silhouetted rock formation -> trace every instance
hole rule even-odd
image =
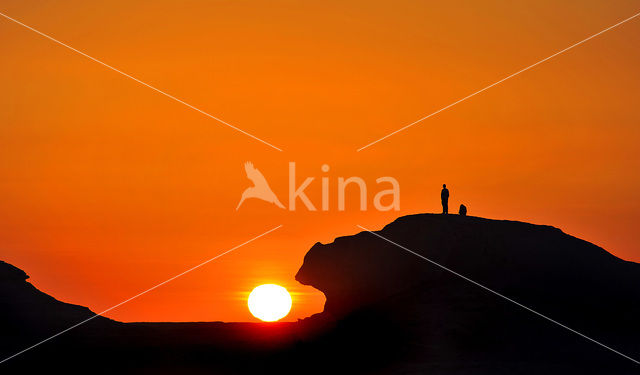
[[[0,366],[2,374],[60,370],[70,373],[154,373],[171,374],[232,373],[325,374],[329,373],[424,374],[638,374],[640,366],[365,231],[325,245],[318,243],[308,252],[295,279],[323,291],[327,298],[324,311],[298,323],[121,323],[99,317]],[[619,259],[599,247],[565,234],[556,228],[509,221],[498,221],[465,216],[424,214],[401,217],[378,232],[382,236],[459,273],[630,356],[640,358],[640,265]],[[3,358],[94,315],[87,308],[63,303],[33,288],[24,272],[6,263],[0,263],[0,327],[2,334],[0,354]]]
[[[95,315],[95,314],[85,307],[62,302],[40,291],[27,281],[29,277],[25,272],[5,262],[0,261],[0,323],[3,333],[14,332],[19,333],[24,337],[26,332],[33,333],[45,333],[63,329]],[[106,324],[114,322],[103,317],[92,318],[92,324]]]
[[[532,371],[553,371],[552,367],[535,367],[560,362],[558,369],[597,368],[636,365],[564,329],[418,257],[368,232],[363,232],[352,236],[336,238],[332,244],[315,244],[306,255],[295,280],[321,290],[327,298],[323,315],[328,318],[340,320],[353,314],[372,313],[396,324],[396,328],[408,334],[406,362],[424,361],[442,364],[442,360],[458,370],[470,363],[492,362],[488,369],[496,373],[498,364],[532,362]],[[511,221],[498,221],[466,216],[421,214],[401,217],[377,233],[384,237],[629,355],[640,357],[640,265],[619,259],[597,246],[566,234],[557,228]],[[516,366],[513,371],[524,371]]]

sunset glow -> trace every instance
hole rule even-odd
[[[247,301],[250,312],[257,318],[263,321],[269,322],[278,321],[288,314],[292,305],[292,300],[291,296],[286,289],[278,285],[272,284],[265,284],[257,287],[251,292]]]
[[[362,231],[356,224],[377,230],[402,215],[441,211],[440,190],[444,182],[451,191],[451,213],[463,203],[474,216],[547,224],[601,246],[622,259],[640,262],[640,156],[640,113],[637,109],[640,92],[640,20],[624,24],[364,150],[357,149],[489,85],[637,12],[638,4],[631,1],[502,1],[456,2],[284,1],[272,2],[150,1],[54,1],[4,0],[0,11],[280,148],[281,152],[9,20],[0,21],[0,259],[26,270],[33,285],[63,301],[102,311],[280,224],[278,230],[106,314],[119,321],[254,321],[246,305],[246,293],[267,280],[286,286],[295,298],[295,308],[283,320],[295,321],[323,311],[325,296],[318,290],[293,279],[311,246]],[[253,185],[244,167],[249,160],[262,173],[278,203],[242,196]],[[313,177],[306,191],[315,212],[298,199],[295,212],[288,200],[290,162],[296,162],[296,186]],[[375,182],[386,175],[398,180],[400,195],[381,198],[382,206],[397,202],[398,210],[377,211],[374,198],[390,184]],[[365,182],[367,210],[363,212],[357,183],[345,188],[344,210],[339,210],[339,179],[358,175]]]

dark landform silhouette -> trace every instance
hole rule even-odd
[[[123,323],[102,317],[96,318],[0,365],[0,374],[25,374],[41,371],[48,373],[126,374],[340,374],[359,373],[386,374],[640,374],[639,365],[448,272],[366,231],[355,235],[336,238],[332,244],[315,244],[307,254],[295,280],[323,291],[326,297],[325,311],[300,321],[289,323],[236,323],[208,322],[164,323]],[[597,246],[547,226],[458,215],[424,214],[400,217],[376,233],[558,321],[633,358],[640,358],[640,264],[621,260]],[[95,315],[85,307],[60,302],[31,286],[24,271],[0,261],[0,360]]]

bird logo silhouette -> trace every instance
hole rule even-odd
[[[275,194],[271,189],[262,173],[256,168],[255,168],[251,162],[247,162],[244,164],[247,178],[253,182],[254,186],[247,188],[243,193],[240,201],[236,209],[237,211],[245,200],[245,199],[252,198],[257,198],[272,203],[281,208],[284,209],[284,205],[280,202]]]

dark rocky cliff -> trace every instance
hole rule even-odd
[[[100,316],[0,365],[2,374],[49,372],[61,373],[248,374],[261,373],[300,374],[516,374],[637,374],[639,365],[370,233],[337,238],[332,244],[314,244],[295,278],[324,292],[327,298],[325,311],[297,323],[119,323]],[[631,357],[640,357],[640,265],[616,257],[599,247],[566,234],[556,228],[517,222],[445,215],[424,214],[401,217],[377,233],[382,236]],[[0,261],[0,357],[5,358],[95,315],[85,307],[64,303],[35,289],[24,271]]]
[[[15,346],[17,340],[32,343],[35,338],[43,338],[67,328],[95,315],[92,311],[85,307],[62,302],[40,291],[27,281],[29,277],[25,272],[5,262],[0,261],[0,329],[6,337],[13,337],[11,346]],[[116,322],[103,317],[96,317],[83,328],[108,325]],[[0,348],[9,343],[3,341]]]
[[[617,356],[561,327],[368,232],[362,232],[351,236],[339,237],[332,243],[314,245],[306,255],[295,280],[322,290],[327,299],[322,317],[338,320],[368,312],[395,324],[395,330],[407,332],[406,352],[414,351],[414,357],[436,361],[468,361],[521,362],[537,356],[562,362],[587,355],[595,361]],[[376,233],[408,249],[587,335],[627,353],[640,357],[640,322],[640,265],[617,258],[600,247],[566,234],[557,228],[512,221],[501,221],[455,215],[419,214],[399,218]]]

